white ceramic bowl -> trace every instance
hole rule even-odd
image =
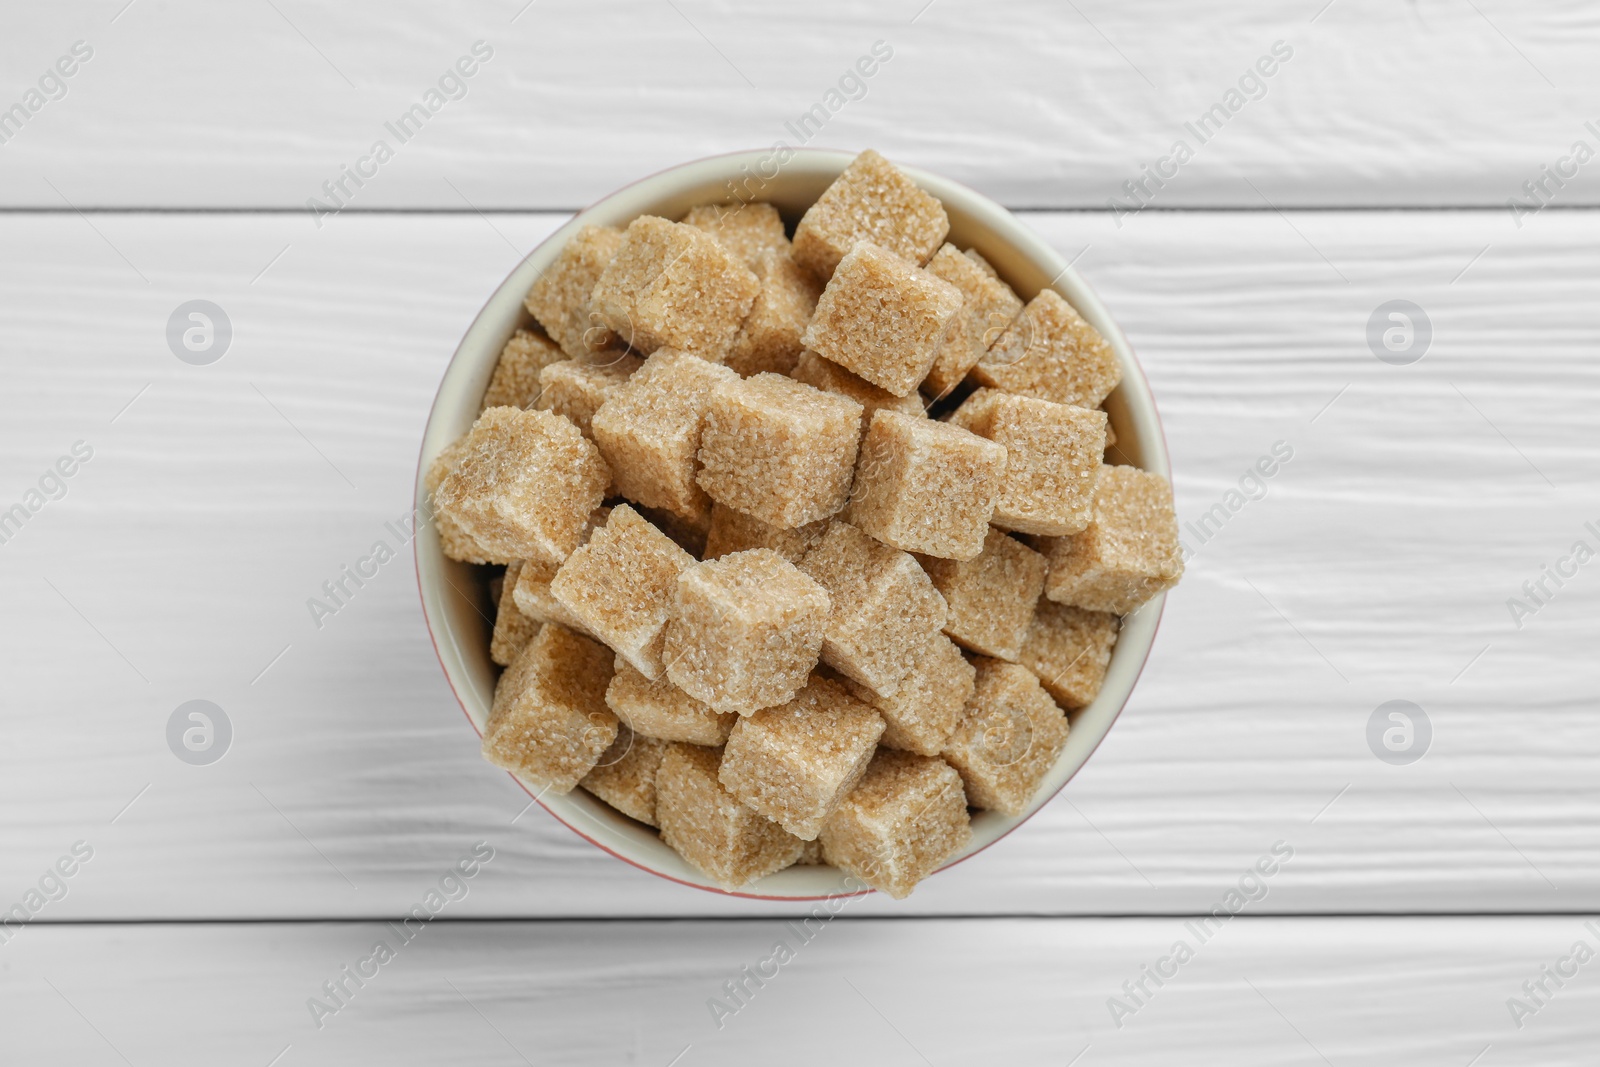
[[[731,201],[729,181],[740,181],[744,195],[776,204],[791,226],[854,157],[841,151],[800,150],[770,180],[758,177],[774,170],[770,151],[743,152],[703,159],[666,170],[621,189],[583,211],[534,249],[494,292],[467,331],[444,374],[424,432],[416,489],[418,508],[424,500],[423,475],[436,455],[471,427],[501,349],[514,330],[532,323],[521,302],[532,283],[581,225],[623,226],[642,213],[677,218],[699,203]],[[1161,426],[1145,377],[1121,331],[1093,292],[1054,250],[1007,210],[963,185],[923,170],[902,168],[922,188],[941,200],[951,220],[949,240],[960,248],[975,248],[1025,300],[1051,285],[1111,342],[1122,365],[1123,379],[1106,404],[1121,453],[1133,464],[1168,476],[1169,466]],[[420,523],[413,547],[424,612],[441,665],[473,728],[483,734],[499,669],[488,658],[493,614],[484,570],[445,558],[432,524]],[[1015,817],[984,811],[973,818],[971,844],[949,864],[976,854],[1018,826],[1053,797],[1090,757],[1121,711],[1145,663],[1159,621],[1163,598],[1159,597],[1125,620],[1099,699],[1073,715],[1068,744],[1024,815]],[[616,857],[670,880],[714,891],[725,892],[685,862],[650,829],[627,818],[578,788],[566,795],[542,794],[537,801],[570,829]],[[795,866],[760,880],[736,895],[775,899],[811,899],[850,892],[842,873],[830,867]],[[482,774],[502,773],[484,763]],[[523,781],[531,796],[539,791]]]

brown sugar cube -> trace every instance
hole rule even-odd
[[[616,737],[618,721],[603,699],[611,673],[612,655],[607,649],[556,624],[545,624],[498,680],[483,738],[483,753],[488,761],[555,792],[566,793],[591,770]]]
[[[650,681],[618,655],[615,665],[615,672],[606,693],[607,704],[622,722],[641,735],[663,740],[717,746],[724,744],[738,716],[732,713],[719,713],[706,704],[690,696],[665,678]]]
[[[760,202],[742,202],[734,204],[717,204],[701,205],[690,209],[682,221],[709,234],[759,275],[757,265],[765,253],[772,251],[788,253],[790,245],[781,216],[773,205]]]
[[[802,853],[796,861],[796,865],[807,866],[813,866],[826,865],[826,861],[823,855],[820,839],[803,843]]]
[[[947,613],[945,602],[917,561],[906,553],[874,540],[853,526],[835,521],[799,566],[826,589],[832,605],[821,653],[822,662],[881,696],[894,696],[926,643],[943,628]]]
[[[568,557],[551,581],[550,592],[585,629],[607,643],[649,679],[660,678],[663,667],[661,655],[664,628],[672,606],[678,576],[695,563],[695,559],[625,503],[612,508],[606,523]]]
[[[678,577],[674,613],[667,626],[664,651],[668,679],[689,694],[720,712],[748,713],[787,702],[805,683],[816,662],[829,616],[829,598],[825,589],[771,549],[753,549],[691,566]]]
[[[656,814],[662,840],[694,867],[726,888],[736,889],[793,864],[800,856],[805,844],[778,825],[742,804],[718,782],[721,753],[719,749],[679,743],[670,745],[656,774]]]
[[[816,675],[791,701],[779,707],[766,708],[738,721],[728,739],[719,774],[721,784],[747,805],[803,840],[814,840],[826,819],[864,773],[885,725],[875,709],[853,697],[840,684]]]
[[[897,411],[912,417],[926,417],[926,411],[919,394],[915,392],[902,396],[897,396],[868,382],[840,366],[810,351],[804,351],[789,374],[796,380],[822,390],[849,398],[862,406],[860,433],[864,436],[876,411],[885,409]]]
[[[525,614],[517,607],[513,592],[524,563],[519,561],[509,564],[496,595],[497,611],[491,642],[491,661],[502,666],[509,666],[530,640],[536,636],[542,622]]]
[[[1064,748],[1069,730],[1068,721],[1032,672],[1018,665],[979,657],[974,692],[943,751],[943,758],[961,774],[968,803],[980,809],[995,810],[1014,817],[1022,814]]]
[[[724,361],[725,365],[746,377],[763,372],[789,374],[803,349],[802,337],[809,323],[822,289],[811,275],[796,263],[785,248],[765,251],[752,266],[761,283],[761,288]]]
[[[826,280],[858,241],[867,240],[916,265],[922,265],[939,248],[949,230],[949,220],[941,203],[915,185],[905,174],[874,150],[866,150],[853,161],[806,212],[796,228],[793,241],[795,259],[819,278]]]
[[[954,285],[962,293],[963,303],[954,327],[939,347],[932,366],[921,387],[928,395],[937,398],[947,395],[960,384],[968,372],[1022,311],[1023,303],[1010,288],[989,270],[947,243],[929,261],[926,271]]]
[[[971,431],[1006,448],[1008,459],[992,521],[997,526],[1025,533],[1054,536],[1079,532],[1088,524],[1104,451],[1107,420],[1105,412],[979,389],[963,406],[973,405],[976,411],[964,416],[959,408],[954,421],[964,421]]]
[[[623,384],[613,391],[591,420],[591,433],[610,466],[618,493],[634,503],[670,511],[689,519],[709,513],[709,500],[694,478],[706,407],[717,384],[738,379],[732,370],[671,349],[661,349]]]
[[[824,519],[843,508],[849,497],[858,446],[860,406],[853,401],[769,372],[751,378],[726,380],[712,391],[706,410],[699,454],[701,467],[696,480],[714,501],[780,528],[791,529]]]
[[[960,290],[876,245],[862,240],[840,262],[818,302],[802,341],[806,347],[896,396],[907,396],[924,380],[963,300]]]
[[[591,292],[607,266],[617,253],[622,241],[622,232],[610,227],[583,226],[567,243],[530,289],[524,303],[526,308],[567,355],[576,359],[612,344],[612,334],[591,312]]]
[[[1045,582],[1046,562],[1042,555],[998,530],[990,529],[981,554],[969,561],[926,558],[923,564],[948,605],[949,618],[943,631],[964,647],[981,654],[1013,662],[1018,660]]]
[[[424,487],[428,495],[427,507],[439,537],[442,551],[447,558],[477,564],[485,564],[489,561],[484,551],[450,516],[439,511],[433,502],[438,488],[467,452],[468,433],[443,449],[430,465],[424,480]]]
[[[1052,289],[1042,290],[994,343],[970,373],[979,384],[1058,403],[1097,408],[1118,384],[1122,373],[1114,352],[1102,335],[1084,320],[1068,302]]]
[[[796,565],[827,530],[828,520],[822,520],[792,529],[779,528],[715,502],[712,507],[710,528],[704,546],[703,559],[715,559],[736,552],[759,548],[771,549]]]
[[[1111,613],[1087,611],[1041,598],[1038,604],[1018,661],[1033,672],[1058,705],[1068,710],[1075,710],[1091,704],[1101,688],[1118,634],[1119,618]]]
[[[433,505],[477,545],[489,562],[509,563],[516,560],[561,561],[577,545],[590,513],[598,506],[612,474],[594,444],[587,440],[569,419],[547,412],[498,407],[483,412],[469,433],[458,462],[433,493]]]
[[[668,747],[668,742],[637,735],[624,723],[619,725],[616,738],[600,757],[592,770],[578,782],[579,786],[613,808],[632,818],[651,826],[656,826],[656,775]]]
[[[543,335],[519,328],[504,346],[485,394],[480,410],[498,406],[526,408],[534,405],[541,393],[540,373],[547,367],[568,358],[558,345]]]
[[[889,546],[944,558],[969,559],[981,552],[1009,462],[1005,448],[972,433],[944,423],[888,411],[877,412],[862,443],[848,517],[857,527]]]
[[[647,354],[665,346],[715,362],[721,362],[760,290],[760,280],[713,236],[695,227],[652,216],[640,216],[628,225],[616,254],[594,285],[591,302],[595,316],[634,348]]]
[[[547,366],[539,375],[540,393],[535,406],[540,410],[548,410],[569,418],[586,437],[592,438],[591,423],[594,414],[614,390],[642,366],[642,360],[617,349],[580,359],[566,360]]]
[[[942,749],[974,688],[975,670],[952,641],[942,634],[938,634],[925,644],[913,661],[911,669],[892,697],[882,697],[856,682],[847,679],[847,685],[858,698],[876,707],[887,724],[880,745],[926,755],[937,755]]]
[[[1125,615],[1178,582],[1183,568],[1171,488],[1163,477],[1128,466],[1106,466],[1101,469],[1094,502],[1093,519],[1081,533],[1048,541],[1040,546],[1050,563],[1045,592],[1049,599],[1088,610]]]
[[[825,858],[835,866],[897,900],[909,896],[916,884],[967,845],[971,836],[967,802],[959,774],[941,759],[880,748],[861,780],[827,820],[820,834]]]

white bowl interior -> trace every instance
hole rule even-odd
[[[502,346],[516,329],[532,324],[521,300],[577,228],[591,224],[622,227],[642,213],[677,218],[699,203],[734,200],[734,182],[742,198],[772,202],[792,225],[854,157],[846,152],[800,150],[768,180],[758,176],[774,170],[770,152],[758,151],[708,158],[667,170],[622,189],[577,215],[526,257],[489,299],[464,336],[443,377],[424,433],[416,489],[419,509],[424,501],[423,476],[437,453],[470,429]],[[1164,439],[1148,385],[1128,343],[1104,306],[1065,261],[1011,213],[965,186],[912,167],[904,168],[918,185],[942,201],[951,221],[949,240],[960,248],[975,248],[1025,300],[1051,285],[1111,342],[1122,365],[1122,382],[1105,404],[1126,462],[1169,476]],[[494,613],[483,569],[445,558],[432,523],[421,522],[414,546],[424,611],[445,673],[476,731],[483,733],[499,669],[487,654]],[[1070,716],[1072,727],[1065,750],[1022,817],[982,811],[973,818],[971,843],[951,864],[978,852],[1009,832],[1047,802],[1089,758],[1123,707],[1147,658],[1165,597],[1158,597],[1125,620],[1097,701]],[[580,789],[566,795],[542,794],[538,801],[571,829],[621,858],[675,881],[723,892],[658,839],[655,830],[629,819]],[[842,873],[832,868],[796,866],[761,879],[740,892],[774,898],[812,898],[850,892]],[[531,795],[539,789],[524,781]]]

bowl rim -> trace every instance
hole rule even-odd
[[[1041,288],[1054,288],[1099,329],[1116,353],[1123,372],[1118,391],[1136,374],[1138,400],[1149,408],[1154,437],[1141,443],[1142,467],[1171,478],[1164,424],[1147,376],[1132,345],[1093,288],[1066,260],[1006,208],[962,182],[900,162],[895,164],[921,187],[938,186],[958,190],[966,202],[961,206],[1001,220],[1011,220],[1022,238],[1018,252],[1037,263],[1060,264],[1059,272]],[[718,153],[678,163],[626,183],[580,209],[521,257],[478,309],[443,369],[419,440],[417,468],[413,484],[413,513],[423,522],[429,440],[451,372],[464,357],[468,339],[526,262],[554,241],[576,230],[593,211],[640,187],[717,161],[753,163],[773,157],[774,148]],[[981,853],[1012,834],[1065,789],[1094,756],[1123,712],[1147,665],[1164,612],[1166,595],[1164,591],[1121,621],[1118,639],[1132,617],[1154,612],[1137,661],[1124,692],[1078,765],[1051,789],[1034,794],[1024,815],[1005,817],[1010,824],[989,839],[942,864],[929,877],[952,868]],[[857,897],[878,892],[870,887],[822,893],[761,893],[682,878],[637,859],[590,835],[542,798],[546,790],[534,791],[519,775],[505,771],[531,801],[583,840],[633,867],[674,883],[725,897],[778,902],[814,902]],[[463,716],[480,739],[482,734],[441,648],[423,569],[421,536],[412,536],[411,546],[420,606],[435,657]],[[792,157],[802,156],[843,169],[858,153],[834,149],[805,147],[788,149]],[[1020,244],[1010,234],[1001,239],[1014,247]],[[983,227],[1001,237],[999,230],[985,222]]]

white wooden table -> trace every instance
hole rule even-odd
[[[739,5],[690,0],[370,5],[99,0],[13,10],[0,41],[0,109],[19,101],[0,152],[0,507],[39,505],[0,545],[5,644],[0,765],[0,908],[37,903],[32,921],[0,927],[0,1062],[147,1064],[969,1062],[1000,1049],[1027,1063],[1592,1064],[1600,1031],[1600,963],[1570,956],[1600,936],[1600,671],[1600,562],[1562,564],[1576,540],[1600,550],[1600,163],[1575,159],[1574,141],[1600,150],[1600,16],[1572,0],[1523,9],[1499,0],[1245,4],[1209,18],[1172,1]],[[305,602],[408,512],[419,434],[442,368],[480,303],[519,258],[577,208],[638,176],[697,155],[798,140],[787,127],[820,102],[828,119],[811,144],[882,152],[959,178],[1020,211],[1095,284],[1138,350],[1166,420],[1181,521],[1227,520],[1193,550],[1139,689],[1102,749],[1067,789],[1017,834],[899,902],[863,898],[803,941],[798,907],[730,900],[676,886],[609,859],[554,822],[481,759],[429,648],[407,550],[319,629]],[[495,851],[469,889],[359,988],[345,974],[480,840]],[[221,706],[233,728],[225,759],[193,767],[168,749],[168,718],[195,698]],[[220,361],[191,366],[168,348],[168,317],[195,298],[223,308],[233,337]],[[1368,719],[1387,700],[1414,701],[1432,724],[1425,757],[1396,766],[1368,746]],[[1380,361],[1368,321],[1394,299],[1419,306],[1432,334],[1420,361]],[[491,52],[404,144],[386,129],[479,42]],[[1278,841],[1294,856],[1206,941],[1193,928]],[[333,214],[306,209],[381,139],[394,151]],[[1260,498],[1229,510],[1229,489],[1279,442],[1293,453]],[[784,938],[797,956],[741,1003],[724,991]],[[1182,140],[1194,153],[1139,209],[1126,188]],[[828,91],[878,41],[893,55],[827,113]],[[1145,973],[1184,940],[1195,953],[1159,986]]]

